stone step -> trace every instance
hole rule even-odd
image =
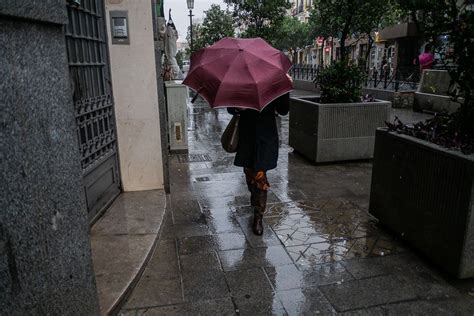
[[[106,315],[115,313],[120,307],[138,281],[155,247],[164,217],[166,206],[166,195],[164,190],[153,190],[149,191],[127,192],[120,195],[102,217],[91,227],[91,242],[96,283],[99,297],[100,313]]]

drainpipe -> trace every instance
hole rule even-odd
[[[162,23],[164,27],[164,16],[161,20],[158,16],[158,8],[156,0],[151,0],[153,27],[155,57],[156,75],[158,99],[158,105],[160,125],[161,146],[163,170],[163,183],[165,191],[168,195],[170,192],[170,183],[169,160],[169,147],[168,132],[167,125],[168,127],[167,116],[167,112],[165,96],[164,83],[162,75],[162,59],[164,47],[164,43],[160,35],[159,29],[160,29]]]

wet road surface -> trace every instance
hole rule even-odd
[[[165,221],[158,246],[143,275],[121,311],[123,315],[327,315],[335,314],[354,315],[408,315],[472,315],[474,310],[474,280],[460,281],[448,277],[382,228],[367,213],[370,187],[371,163],[367,161],[338,164],[314,165],[295,153],[288,145],[288,117],[278,117],[281,143],[278,168],[267,173],[271,186],[268,198],[264,235],[260,237],[253,235],[250,228],[251,210],[244,176],[241,169],[233,166],[233,156],[221,150],[220,137],[231,117],[225,110],[212,111],[206,104],[197,102],[190,109],[189,143],[190,155],[173,155],[171,159],[171,193]],[[406,122],[426,117],[398,109],[396,114]]]

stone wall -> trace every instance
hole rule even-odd
[[[81,172],[72,98],[70,93],[65,38],[63,27],[67,20],[65,0],[49,0],[41,1],[18,0],[0,2],[0,113],[0,159],[2,163],[0,194],[0,312],[6,315],[98,315],[98,304],[96,287],[92,266],[87,213],[81,183]]]
[[[413,91],[399,91],[393,93],[393,97],[392,106],[394,108],[413,108],[414,98],[415,92]]]

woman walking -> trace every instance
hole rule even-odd
[[[234,165],[243,167],[247,185],[251,195],[250,201],[254,211],[254,216],[252,226],[253,232],[257,235],[263,235],[263,216],[265,211],[267,199],[267,192],[270,186],[266,175],[266,171],[276,168],[278,157],[279,141],[276,120],[276,114],[285,115],[289,112],[289,92],[269,103],[261,112],[252,109],[244,110],[233,108],[228,109],[228,113],[240,115],[239,130],[239,140]]]
[[[263,235],[263,216],[265,209],[269,185],[266,175],[267,171],[275,168],[277,164],[279,142],[275,114],[287,115],[289,108],[289,91],[293,90],[291,78],[288,73],[292,65],[287,56],[282,52],[274,48],[261,38],[224,38],[209,46],[198,51],[191,56],[191,65],[188,75],[182,83],[190,87],[206,100],[212,108],[228,107],[231,114],[240,114],[238,146],[234,164],[244,168],[248,188],[251,194],[251,204],[254,208],[253,230],[256,235]]]

